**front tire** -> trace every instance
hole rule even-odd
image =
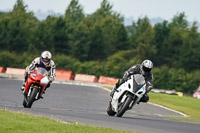
[[[110,116],[113,116],[117,113],[112,110],[112,108],[111,102],[110,100],[107,110],[107,114]]]
[[[38,92],[38,89],[37,88],[33,88],[33,89],[29,97],[27,97],[27,102],[28,100],[27,104],[27,108],[31,108],[32,105],[35,100],[35,98]]]
[[[27,103],[24,96],[23,104],[24,108],[27,108]]]
[[[124,104],[120,105],[119,109],[117,113],[117,117],[122,117],[125,112],[129,107],[130,103],[132,102],[132,98],[128,96],[125,101]]]

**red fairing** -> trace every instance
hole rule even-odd
[[[31,84],[35,84],[39,87],[40,85],[42,89],[41,93],[43,93],[47,85],[40,84],[41,79],[45,77],[44,76],[36,72],[38,71],[35,69],[35,72],[31,74],[30,75],[27,80],[25,87],[25,92],[28,93],[29,89]]]

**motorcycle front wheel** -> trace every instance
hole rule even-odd
[[[35,98],[38,92],[38,89],[37,88],[33,88],[32,92],[31,92],[30,96],[27,96],[27,106],[25,107],[30,108],[31,108],[32,105],[35,100]]]
[[[125,102],[121,104],[118,108],[118,111],[116,115],[118,116],[116,117],[122,117],[125,112],[129,107],[130,103],[132,102],[132,98],[128,96],[125,101]]]
[[[110,100],[107,110],[107,114],[110,116],[113,116],[117,113],[112,110],[112,108],[111,102]]]
[[[23,105],[25,109],[27,107],[27,103],[25,99],[25,98],[24,96]]]

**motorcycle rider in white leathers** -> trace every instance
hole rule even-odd
[[[144,76],[147,86],[146,91],[147,89],[147,91],[144,96],[143,96],[139,102],[147,102],[149,100],[149,96],[147,94],[153,87],[153,76],[151,72],[151,71],[153,67],[153,63],[149,60],[145,60],[141,63],[143,64],[137,64],[133,66],[126,71],[124,73],[123,78],[118,80],[116,83],[115,87],[113,89],[110,94],[111,98],[112,98],[115,92],[119,86],[125,82],[128,78],[130,76],[134,74],[142,74]]]
[[[41,67],[47,70],[48,74],[48,78],[50,82],[49,83],[46,88],[50,87],[50,83],[52,83],[53,82],[55,77],[56,77],[56,73],[55,71],[56,67],[54,61],[52,60],[51,59],[52,56],[50,52],[48,51],[43,51],[40,57],[35,58],[30,65],[26,67],[25,76],[23,84],[21,89],[24,94],[25,86],[25,84],[28,78],[28,77],[33,70],[37,67]]]

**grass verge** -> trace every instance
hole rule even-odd
[[[155,93],[149,93],[150,101],[150,102],[165,106],[172,109],[179,111],[188,115],[192,118],[195,119],[200,119],[200,100],[198,99],[197,99],[190,97],[186,97],[188,96],[181,97],[174,95],[163,94]]]
[[[83,125],[76,124],[72,124],[62,123],[55,120],[52,120],[48,118],[43,118],[29,115],[25,114],[18,113],[14,113],[4,110],[0,110],[0,133],[130,133],[132,132],[125,131],[121,131],[107,128],[95,127]]]

